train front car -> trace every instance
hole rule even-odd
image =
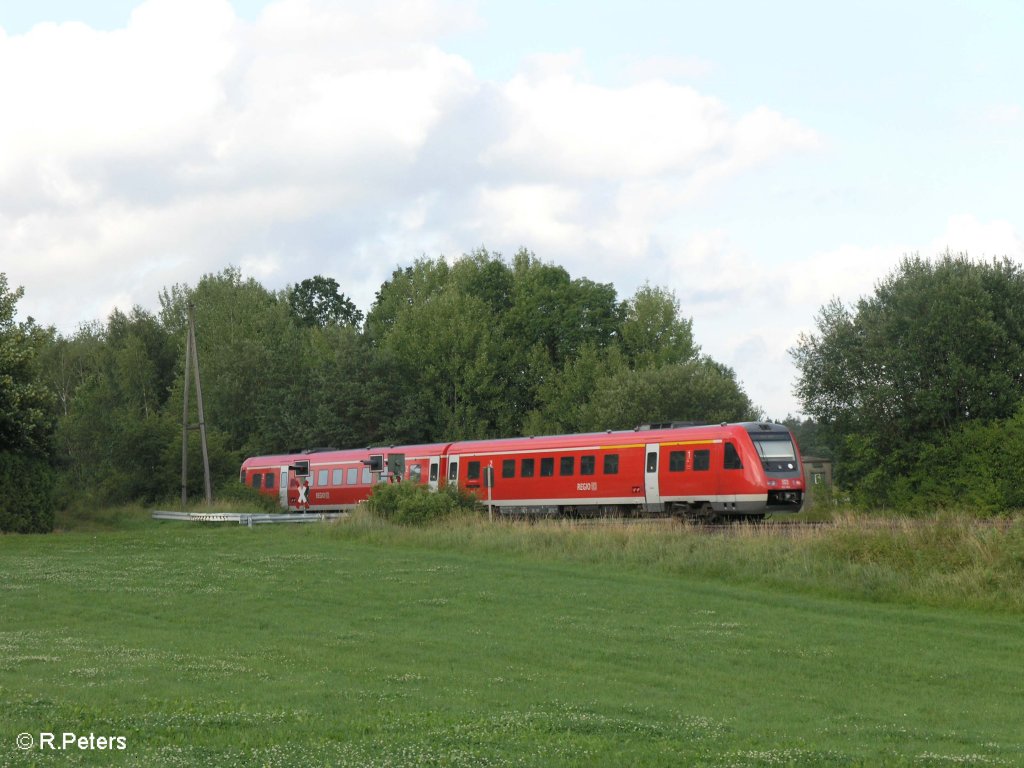
[[[798,447],[789,429],[782,425],[771,423],[742,423],[748,433],[764,472],[767,494],[765,512],[799,512],[803,505],[805,490],[805,480]]]

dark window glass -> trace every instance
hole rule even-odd
[[[521,477],[533,477],[535,470],[535,460],[531,458],[532,459],[521,459]]]
[[[540,476],[545,477],[550,477],[554,475],[554,457],[541,458]]]
[[[449,464],[448,480],[453,481],[457,480],[458,472],[458,461],[454,461]]]
[[[697,450],[693,452],[693,471],[706,471],[710,469],[710,450]]]
[[[469,461],[467,469],[467,480],[479,480],[480,476],[480,471],[481,465],[479,461]]]
[[[273,489],[275,486],[275,475],[272,473],[265,473],[265,479],[264,486],[268,489]]]
[[[655,450],[647,453],[646,472],[652,473],[657,471],[658,461],[658,454]]]
[[[575,457],[570,456],[560,457],[560,463],[559,472],[560,476],[572,476],[575,472]]]
[[[743,467],[740,457],[735,447],[732,443],[725,443],[724,460],[724,469],[742,469]]]
[[[596,457],[592,455],[587,456],[582,456],[580,460],[580,475],[591,475],[595,474],[596,461]]]
[[[603,463],[603,471],[605,475],[617,474],[619,467],[619,454],[608,454],[604,456]]]
[[[672,451],[670,454],[670,464],[669,468],[670,472],[680,472],[685,471],[686,465],[686,451]]]
[[[430,469],[429,478],[430,482],[436,482],[438,479],[439,464],[431,464]]]
[[[516,463],[514,459],[503,460],[502,469],[502,478],[515,478],[515,467]]]
[[[262,487],[262,474],[254,474],[252,478],[252,487],[258,489]]]

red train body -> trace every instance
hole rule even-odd
[[[282,509],[320,511],[351,509],[369,496],[375,483],[402,480],[439,486],[450,482],[474,492],[502,512],[513,514],[600,514],[661,513],[705,517],[760,517],[769,512],[800,510],[804,496],[804,477],[798,449],[788,429],[778,424],[742,423],[555,436],[501,439],[348,450],[328,450],[247,458],[241,468],[241,481],[279,499]],[[391,470],[370,471],[374,456]],[[487,487],[489,472],[494,482]]]

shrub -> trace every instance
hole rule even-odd
[[[376,486],[367,501],[367,507],[372,514],[388,521],[405,525],[420,525],[455,515],[464,515],[478,511],[481,506],[475,495],[451,486],[435,491],[428,486],[413,482],[403,482],[392,484],[381,484]]]
[[[270,513],[286,511],[281,508],[277,498],[266,495],[251,487],[243,484],[236,478],[227,481],[217,488],[215,495],[217,501],[229,502],[254,507],[264,512]]]
[[[0,497],[0,532],[37,533],[52,532],[54,524],[54,472],[45,460],[0,451],[0,488],[4,489]]]

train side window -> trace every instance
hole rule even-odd
[[[359,473],[358,468],[352,467],[347,470],[347,484],[352,485],[357,484],[358,480],[358,475]]]
[[[412,464],[409,469],[409,480],[417,483],[421,482],[422,472],[422,466],[418,464]]]
[[[458,461],[450,461],[449,466],[448,477],[449,481],[456,481],[458,476]]]
[[[725,442],[724,459],[724,469],[742,469],[743,467],[741,459],[734,445],[729,442]]]
[[[515,459],[505,459],[502,464],[502,478],[515,478],[515,469],[516,463]]]
[[[467,467],[467,480],[480,480],[480,473],[481,465],[480,461],[469,461]]]
[[[703,450],[695,450],[693,453],[693,471],[706,471],[710,469],[710,450],[705,449]]]
[[[652,451],[647,453],[647,457],[646,470],[649,474],[657,471],[658,463],[658,455],[657,451]]]
[[[264,477],[264,487],[267,489],[273,489],[275,486],[275,475],[271,472],[267,472]]]
[[[432,482],[437,482],[438,478],[439,466],[438,464],[430,464],[429,481]]]
[[[586,455],[581,457],[580,462],[580,475],[591,475],[595,474],[596,462],[596,457],[592,455]]]
[[[540,476],[545,477],[550,477],[554,475],[554,458],[552,457],[541,458]]]
[[[344,471],[339,468],[332,471],[332,485],[337,486],[343,485],[344,479]]]
[[[618,474],[619,464],[619,454],[605,454],[603,461],[603,470],[606,475]]]
[[[325,469],[322,469],[318,471],[317,481],[316,485],[319,487],[324,487],[328,485],[329,470]]]
[[[560,463],[559,472],[560,476],[571,476],[575,474],[575,457],[569,456],[564,456],[560,458]]]
[[[671,451],[669,458],[669,472],[680,472],[685,471],[686,465],[686,451]]]
[[[262,486],[262,474],[254,474],[252,477],[252,487],[259,490]]]
[[[369,485],[372,481],[372,477],[371,470],[369,466],[364,466],[362,470],[361,477],[361,484],[365,485]]]
[[[521,477],[525,478],[534,476],[535,468],[535,460],[531,458],[529,459],[521,459]]]

